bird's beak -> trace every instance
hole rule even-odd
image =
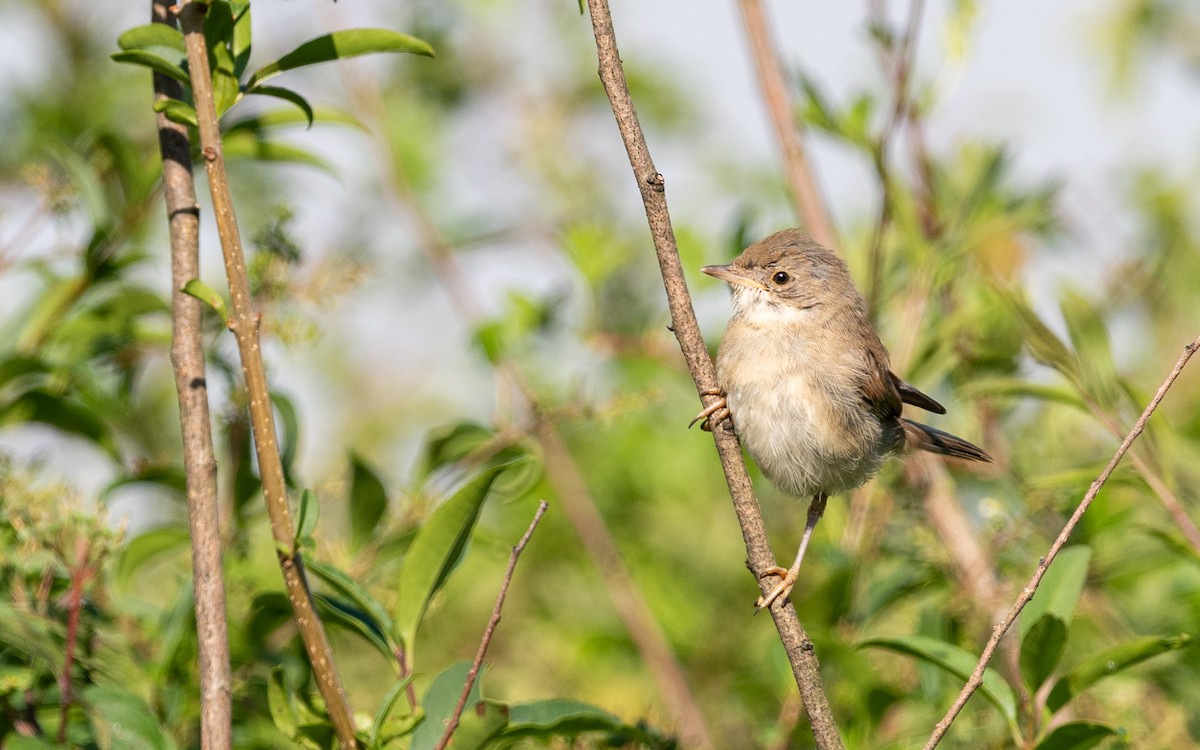
[[[738,285],[755,289],[763,290],[767,289],[763,284],[751,278],[735,267],[731,264],[725,265],[715,265],[705,266],[700,269],[703,273],[725,281],[733,285]]]

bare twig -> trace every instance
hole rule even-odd
[[[250,418],[264,496],[281,571],[295,621],[340,746],[345,750],[357,747],[351,709],[335,665],[322,622],[315,611],[295,541],[289,507],[287,489],[275,426],[273,410],[259,341],[258,318],[251,299],[245,260],[223,158],[222,144],[214,101],[209,62],[203,27],[207,5],[192,0],[184,4],[178,14],[183,31],[200,138],[229,286],[232,311],[229,323],[237,341],[249,403]]]
[[[1037,567],[1032,577],[1004,618],[994,626],[992,635],[987,643],[973,672],[957,698],[944,717],[936,726],[924,749],[931,750],[936,747],[971,696],[982,683],[986,668],[1000,641],[1015,621],[1020,612],[1033,596],[1049,566],[1066,543],[1082,517],[1124,456],[1144,429],[1148,421],[1189,360],[1200,346],[1200,336],[1187,345],[1173,368],[1101,473],[1092,483],[1087,492]]]
[[[435,750],[443,750],[448,746],[460,720],[461,716],[482,664],[496,628],[501,618],[501,612],[519,557],[532,536],[548,507],[548,503],[542,499],[528,528],[518,543],[512,548],[506,571],[501,584],[497,598],[474,660],[468,672],[463,689],[456,707],[449,720],[444,734],[435,746]]]
[[[779,60],[772,41],[764,11],[760,0],[738,0],[752,50],[760,86],[770,119],[783,153],[787,178],[797,203],[798,212],[813,238],[822,245],[840,253],[840,245],[833,221],[823,199],[807,157],[803,136],[793,114],[793,109]]]
[[[194,604],[196,617],[201,711],[201,747],[205,750],[229,750],[232,740],[231,671],[219,520],[216,462],[212,436],[202,336],[202,302],[180,291],[189,280],[199,277],[199,206],[196,199],[187,126],[172,122],[161,112],[156,117],[163,168],[163,187],[171,245],[172,317],[171,357],[179,405],[192,551]],[[182,99],[181,85],[169,76],[154,73],[155,100]],[[169,7],[174,0],[152,0],[152,21],[175,26]]]
[[[715,370],[696,321],[680,261],[665,197],[665,181],[656,171],[631,99],[620,60],[608,0],[587,0],[597,46],[600,78],[607,94],[641,194],[667,295],[672,327],[700,395],[717,387]],[[803,629],[791,604],[781,598],[770,610],[788,657],[819,748],[842,748],[842,743],[823,687],[812,643]],[[747,548],[749,565],[765,595],[772,585],[760,576],[775,565],[757,503],[736,436],[719,428],[712,432]]]
[[[566,517],[599,572],[606,592],[657,686],[668,712],[678,724],[680,736],[687,746],[701,749],[714,747],[705,716],[689,686],[687,676],[641,590],[637,587],[566,443],[553,422],[538,413],[535,392],[507,358],[496,363],[497,376],[516,413],[533,419],[531,434],[542,449],[547,477]],[[389,150],[381,148],[377,156],[387,178],[384,182],[396,203],[408,209],[419,235],[418,244],[459,316],[469,325],[481,324],[483,316],[469,282],[470,275],[463,271],[447,238],[432,220],[403,176],[403,167]],[[373,119],[382,124],[382,102],[376,93],[349,77],[348,88],[363,110],[374,113]]]

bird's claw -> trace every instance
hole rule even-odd
[[[701,395],[706,396],[718,396],[717,400],[706,407],[689,422],[688,428],[694,426],[697,422],[701,422],[701,430],[712,432],[715,426],[730,418],[730,411],[727,405],[725,392],[718,388],[704,390]]]
[[[761,579],[770,576],[778,576],[782,579],[772,590],[757,599],[755,613],[770,607],[777,600],[782,599],[786,600],[798,578],[798,571],[786,569],[775,565],[763,572],[759,577]]]

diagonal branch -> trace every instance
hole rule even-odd
[[[808,159],[802,133],[793,115],[793,106],[788,93],[780,62],[771,38],[761,0],[738,0],[744,23],[753,53],[755,65],[763,97],[784,158],[785,172],[795,200],[798,213],[815,241],[840,254],[840,245],[832,218],[821,194]]]
[[[600,78],[607,94],[642,197],[667,295],[671,324],[699,393],[711,392],[717,385],[714,367],[702,337],[688,293],[665,198],[665,181],[656,171],[634,108],[621,64],[607,0],[587,0],[597,46]],[[813,644],[801,626],[792,604],[785,602],[772,607],[770,611],[786,651],[819,748],[842,748],[842,743],[823,687]],[[717,428],[712,432],[742,531],[751,570],[757,577],[772,567],[774,560],[736,436]],[[771,588],[769,582],[758,578],[764,594]]]
[[[457,727],[501,616],[501,612],[519,557],[530,540],[548,507],[548,503],[542,499],[528,528],[517,544],[512,548],[507,566],[494,607],[483,635],[475,658],[470,668],[459,700],[442,737],[435,746],[435,750],[443,750],[448,746]]]
[[[231,671],[217,491],[217,468],[211,427],[202,336],[202,303],[180,291],[189,280],[199,278],[199,208],[196,198],[188,127],[172,122],[161,112],[156,117],[162,156],[163,184],[171,245],[172,319],[171,356],[179,405],[193,563],[193,586],[197,633],[201,712],[201,745],[204,750],[229,750],[232,740]],[[182,99],[181,84],[166,75],[153,73],[155,100]],[[152,21],[175,26],[169,6],[174,0],[152,0]]]
[[[357,747],[351,709],[336,667],[324,628],[315,610],[295,541],[269,389],[259,341],[258,316],[252,304],[244,255],[225,168],[204,30],[205,4],[191,0],[179,10],[180,25],[184,35],[201,146],[230,289],[231,313],[229,324],[237,341],[249,403],[250,419],[265,501],[284,583],[298,629],[341,748],[348,750]]]
[[[1032,577],[1006,615],[993,629],[993,634],[987,643],[973,672],[957,698],[942,720],[938,722],[923,750],[934,750],[971,696],[982,683],[986,668],[1000,641],[1013,624],[1023,607],[1031,600],[1048,568],[1067,541],[1084,514],[1121,460],[1144,429],[1148,421],[1191,357],[1200,347],[1200,336],[1186,347],[1150,402],[1122,442],[1104,469],[1094,481],[1070,518],[1038,565]]]

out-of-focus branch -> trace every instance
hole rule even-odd
[[[607,0],[588,0],[599,60],[599,74],[607,94],[641,194],[664,283],[673,329],[700,395],[710,391],[717,386],[714,366],[702,338],[686,285],[666,203],[664,178],[655,169],[625,79]],[[842,748],[842,743],[823,687],[813,644],[802,628],[790,601],[778,601],[770,610],[789,659],[819,748]],[[736,436],[719,428],[712,432],[745,540],[751,571],[757,576],[764,595],[772,586],[760,576],[775,564],[757,503]]]
[[[513,411],[532,421],[531,435],[538,443],[543,453],[546,475],[567,518],[599,572],[607,593],[655,683],[686,747],[713,748],[706,717],[690,690],[686,674],[645,598],[635,584],[615,542],[588,489],[577,464],[554,423],[538,412],[535,393],[512,363],[503,358],[495,364],[503,394],[512,400]],[[418,245],[450,299],[452,306],[465,323],[472,326],[481,322],[483,314],[469,285],[469,275],[462,271],[450,242],[425,210],[403,175],[403,167],[387,148],[379,148],[378,158],[382,173],[389,176],[382,181],[393,202],[407,210],[418,232]],[[347,89],[359,108],[383,130],[383,104],[378,91],[351,76],[346,76]]]
[[[218,505],[217,468],[211,427],[202,336],[202,302],[180,291],[189,280],[199,278],[199,206],[196,199],[188,129],[158,112],[156,118],[163,169],[163,190],[167,214],[171,252],[172,362],[179,405],[193,565],[193,585],[197,632],[201,714],[201,747],[205,750],[229,750],[232,740],[231,672]],[[153,73],[155,101],[183,98],[180,84],[166,75]],[[152,21],[175,26],[170,0],[152,0]]]
[[[1023,607],[1031,600],[1048,568],[1069,538],[1084,514],[1119,463],[1145,428],[1146,424],[1192,356],[1200,346],[1200,336],[1185,347],[1175,365],[1098,477],[1093,481],[1089,489],[1037,567],[1031,579],[1003,619],[994,626],[992,635],[987,643],[973,672],[957,698],[944,717],[936,726],[923,750],[932,750],[937,746],[969,699],[982,683],[986,668],[1000,641],[1013,624]]]
[[[201,146],[230,289],[231,309],[230,326],[237,341],[249,402],[250,417],[263,492],[287,595],[294,612],[294,618],[341,748],[348,750],[357,747],[351,710],[323,626],[315,610],[305,577],[291,522],[287,490],[259,338],[258,317],[252,303],[244,255],[225,168],[203,27],[207,5],[189,0],[178,13],[184,36]]]
[[[483,635],[475,658],[470,669],[457,705],[451,716],[444,734],[436,745],[434,750],[443,750],[448,746],[461,718],[461,716],[501,616],[501,610],[519,558],[548,507],[548,503],[544,500],[539,503],[538,508],[529,526],[517,545],[512,548],[509,560],[493,610]]]
[[[770,119],[784,157],[785,172],[796,202],[797,211],[815,241],[840,254],[840,245],[834,223],[822,196],[807,156],[803,135],[796,121],[779,59],[773,44],[761,0],[738,0],[752,51],[760,86]]]

